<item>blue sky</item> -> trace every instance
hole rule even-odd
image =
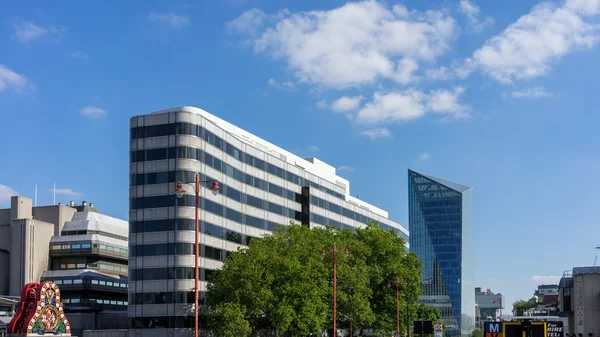
[[[388,1],[384,2],[207,0],[200,2],[110,2],[106,4],[72,1],[58,3],[10,1],[0,2],[0,143],[3,149],[0,170],[0,207],[6,207],[13,192],[32,197],[35,183],[39,188],[39,204],[52,203],[51,183],[56,182],[59,202],[92,200],[103,212],[126,219],[128,207],[128,120],[132,116],[174,106],[189,105],[200,107],[298,155],[317,157],[339,168],[340,174],[351,181],[351,193],[389,211],[392,218],[407,225],[407,168],[474,187],[475,217],[476,285],[505,293],[507,303],[531,296],[537,283],[557,280],[564,270],[593,263],[599,225],[597,191],[600,187],[598,76],[600,0],[533,1]]]

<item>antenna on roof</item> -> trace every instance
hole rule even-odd
[[[596,266],[597,264],[598,256],[598,252],[595,257],[593,266]],[[600,250],[600,246],[597,246],[593,249]]]
[[[37,206],[37,183],[35,186],[34,201],[34,206],[38,207]]]
[[[53,205],[56,205],[56,185],[54,182],[53,187]]]

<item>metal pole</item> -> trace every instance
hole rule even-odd
[[[354,336],[353,335],[352,330],[352,318],[350,321],[350,335],[349,333],[350,337]]]
[[[199,175],[200,174],[196,173],[195,180],[195,197],[196,195],[195,204],[195,309],[194,326],[195,332],[194,337],[198,337],[198,318],[199,312],[198,297],[199,277],[198,264],[200,247],[199,246],[199,223],[198,219],[199,215],[199,194],[200,190],[199,181]]]
[[[337,259],[336,261],[337,253],[337,249],[336,244],[334,241],[333,258],[333,311],[333,331],[334,337],[337,337],[336,322],[336,306],[337,298],[336,294],[337,282]]]
[[[396,306],[397,330],[396,330],[398,335],[400,332],[399,312],[399,299],[398,294],[399,280],[397,275],[395,280],[396,286]]]

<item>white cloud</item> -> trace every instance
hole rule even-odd
[[[425,70],[425,77],[430,80],[448,80],[453,78],[453,74],[450,72],[448,68],[444,66],[440,66],[439,68],[433,68]]]
[[[24,21],[15,24],[15,35],[18,41],[25,44],[32,42],[39,39],[43,37],[48,37],[52,39],[57,42],[62,38],[66,31],[66,28],[62,26],[59,27],[53,26],[46,28],[37,25],[31,22]]]
[[[88,60],[89,59],[89,55],[86,53],[82,51],[77,51],[73,53],[72,52],[71,57],[84,60]]]
[[[80,110],[81,115],[82,115],[89,118],[100,118],[106,116],[107,112],[103,109],[95,106],[86,106]]]
[[[6,185],[0,184],[0,202],[9,202],[12,196],[17,196],[18,194],[15,190],[10,187]]]
[[[250,10],[228,24],[229,27],[247,27],[251,30],[258,26],[265,25],[257,36],[249,40],[257,53],[264,53],[286,62],[289,68],[300,81],[332,88],[342,88],[372,83],[377,79],[391,79],[401,84],[407,84],[417,79],[412,75],[418,67],[418,62],[431,62],[449,50],[449,44],[457,32],[454,19],[442,11],[430,10],[425,12],[411,11],[399,4],[389,8],[376,1],[352,2],[328,11],[310,11],[291,14],[285,11],[279,13],[278,18],[266,20],[265,14],[255,9]]]
[[[340,98],[331,103],[331,109],[337,112],[346,112],[358,109],[362,100],[363,100],[363,96],[356,96],[352,97],[344,96]]]
[[[461,0],[459,3],[459,12],[463,14],[467,17],[467,21],[468,27],[471,31],[476,32],[480,32],[493,25],[495,21],[489,16],[480,21],[479,17],[480,9],[478,5],[468,0]]]
[[[19,92],[25,91],[34,87],[33,84],[28,81],[26,77],[13,71],[4,65],[0,64],[0,94],[4,91],[9,88]]]
[[[390,131],[386,128],[375,128],[373,129],[369,129],[362,132],[361,131],[361,135],[367,136],[373,140],[392,137]]]
[[[531,280],[538,284],[558,284],[561,278],[561,276],[546,275],[532,275]]]
[[[365,104],[358,112],[355,119],[356,123],[373,124],[385,124],[397,122],[407,121],[420,118],[424,116],[429,112],[444,114],[449,115],[455,119],[466,118],[470,116],[468,112],[469,108],[465,105],[459,103],[459,98],[464,92],[464,88],[457,87],[453,90],[434,90],[427,94],[415,89],[387,93],[377,92],[373,95],[373,100]]]
[[[57,189],[52,189],[49,191],[54,192],[58,195],[62,195],[75,197],[79,197],[83,196],[83,193],[75,191],[71,189],[65,188],[61,189],[59,188],[55,188]]]
[[[398,92],[384,93],[376,92],[373,96],[373,100],[362,107],[356,116],[356,121],[360,123],[374,124],[383,123],[390,123],[400,121],[405,121],[419,118],[425,115],[425,107],[423,103],[425,96],[422,92],[411,89],[403,92]]]
[[[350,166],[343,165],[338,167],[337,166],[337,171],[340,172],[346,171],[347,172],[353,172],[354,170],[354,168]]]
[[[170,29],[177,30],[185,27],[191,24],[189,17],[184,16],[173,13],[158,13],[152,12],[147,16],[150,21],[165,25]]]
[[[326,100],[321,100],[316,103],[317,108],[322,109],[326,109],[328,106],[328,104]]]
[[[18,40],[22,43],[27,43],[37,39],[49,33],[47,30],[30,22],[22,22],[17,24],[15,28],[15,34]]]
[[[552,94],[547,92],[544,87],[541,87],[537,86],[539,87],[526,88],[522,90],[514,91],[510,93],[510,96],[514,98],[537,98],[548,97],[552,96]]]
[[[556,7],[553,3],[544,2],[534,7],[531,12],[521,17],[502,32],[488,40],[482,47],[474,52],[472,57],[465,60],[464,64],[457,69],[458,74],[463,78],[471,72],[478,69],[486,73],[493,78],[503,83],[509,83],[522,79],[527,79],[546,74],[553,64],[568,54],[578,50],[591,48],[598,40],[599,26],[586,21],[586,16],[597,14],[600,6],[597,0],[569,0],[561,7]]]
[[[253,8],[248,10],[238,17],[237,18],[226,23],[226,27],[228,31],[244,34],[251,35],[256,35],[259,31],[268,17],[263,11]]]
[[[269,86],[274,88],[281,89],[291,89],[295,88],[295,86],[293,82],[289,81],[280,82],[272,78],[269,78],[268,83]]]
[[[427,105],[428,109],[433,112],[451,114],[457,119],[470,117],[471,116],[467,113],[468,107],[458,102],[459,97],[464,91],[464,87],[456,87],[453,91],[445,90],[435,90],[430,93]]]
[[[427,152],[422,152],[424,153],[420,153],[419,158],[419,160],[424,161],[430,160],[432,158],[430,154]]]

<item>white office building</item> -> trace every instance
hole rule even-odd
[[[207,189],[201,191],[200,208],[200,290],[203,295],[207,280],[213,271],[221,267],[226,256],[231,252],[281,225],[287,225],[292,221],[307,226],[332,226],[349,229],[360,227],[371,221],[377,221],[382,228],[394,231],[408,242],[408,230],[390,219],[387,212],[351,196],[349,182],[336,174],[335,168],[315,158],[303,159],[210,114],[196,107],[178,107],[131,118],[130,159],[129,311],[131,335],[176,336],[192,334],[194,293],[194,234],[195,198],[192,186],[183,185],[187,193],[179,200],[174,193],[177,182],[193,182],[195,173],[199,172],[202,180],[218,180],[222,192],[215,196]]]

